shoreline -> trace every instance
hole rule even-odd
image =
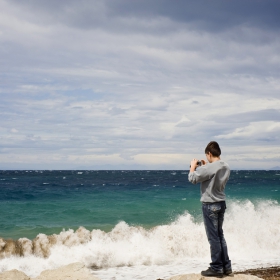
[[[274,266],[270,267],[260,268],[253,269],[249,269],[242,271],[235,272],[234,274],[240,274],[253,275],[266,280],[280,280],[280,266]]]
[[[40,275],[34,278],[31,278],[21,271],[15,269],[7,271],[0,273],[0,280],[6,280],[4,279],[15,280],[48,280],[59,279],[59,280],[70,279],[77,280],[75,279],[86,280],[104,280],[101,278],[99,278],[93,275],[91,270],[81,263],[74,263],[52,270],[47,270],[43,271]],[[246,279],[250,280],[254,280],[260,278],[266,280],[280,280],[280,266],[273,266],[271,267],[249,269],[241,271],[234,271],[233,275],[226,276],[223,278],[230,277],[234,277],[238,280]],[[190,274],[186,273],[186,274],[177,275],[167,278],[156,278],[153,280],[159,280],[182,279],[187,279],[192,278],[193,280],[204,279],[207,277],[201,277],[200,273],[195,273]],[[239,275],[243,275],[241,274],[246,275],[247,278],[240,278]],[[214,277],[210,278],[213,279]]]

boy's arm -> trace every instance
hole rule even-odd
[[[188,180],[192,183],[194,184],[202,182],[210,179],[210,174],[209,174],[207,166],[206,166],[204,161],[203,164],[203,165],[196,170],[197,164],[197,160],[195,159],[194,158],[191,162],[190,171],[188,176]]]

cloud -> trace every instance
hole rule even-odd
[[[280,110],[276,109],[262,109],[264,110],[247,111],[249,112],[238,113],[226,116],[221,117],[223,118],[215,117],[215,121],[219,122],[228,123],[246,123],[255,122],[270,121],[279,120],[280,118]],[[273,106],[277,108],[280,105],[274,104],[277,106]],[[271,100],[271,103],[274,103],[276,101]]]
[[[279,10],[279,3],[273,0],[261,1],[246,0],[244,1],[239,0],[227,2],[221,0],[213,2],[203,0],[193,1],[187,1],[181,0],[176,2],[176,5],[168,0],[160,1],[137,0],[132,2],[128,0],[106,1],[97,1],[93,2],[86,0],[81,0],[77,6],[76,1],[50,1],[46,2],[42,0],[24,2],[17,0],[11,0],[13,10],[18,12],[21,11],[31,20],[38,20],[35,22],[44,24],[52,22],[83,29],[88,28],[101,28],[114,23],[116,19],[139,18],[146,19],[146,24],[148,27],[151,19],[157,17],[168,18],[173,21],[185,23],[192,23],[194,28],[203,28],[209,31],[217,31],[237,25],[245,24],[271,29],[279,29],[279,19],[277,11]],[[130,27],[135,29],[135,26]]]
[[[0,0],[1,85],[0,151],[2,166],[25,166],[47,168],[122,168],[164,168],[173,169],[186,167],[184,160],[203,153],[206,144],[211,140],[219,140],[226,156],[232,161],[247,167],[247,159],[255,157],[244,148],[258,149],[262,147],[274,150],[278,143],[280,105],[279,96],[280,85],[279,74],[280,57],[279,52],[279,3],[275,1],[188,1],[171,2],[167,1],[129,1],[125,0],[109,1],[36,1]],[[276,157],[266,151],[260,151],[260,156],[266,154],[276,162]],[[235,157],[227,153],[233,149]]]
[[[232,132],[228,134],[224,135],[219,135],[215,137],[218,139],[233,139],[237,138],[246,139],[246,138],[250,140],[256,139],[262,141],[279,141],[280,123],[280,122],[270,121],[260,121],[258,122],[253,122],[248,125],[249,126],[241,127],[236,129]]]

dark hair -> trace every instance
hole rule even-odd
[[[205,150],[205,154],[208,154],[209,152],[215,157],[219,157],[221,154],[221,150],[218,143],[216,141],[212,141],[206,146]]]

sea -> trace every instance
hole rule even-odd
[[[188,171],[180,170],[157,171],[147,170],[140,171],[114,170],[103,171],[83,170],[1,170],[0,175],[0,272],[15,269],[22,271],[31,277],[36,277],[44,270],[57,268],[75,262],[81,262],[91,269],[92,274],[102,279],[120,280],[143,279],[147,280],[166,279],[177,274],[197,273],[209,267],[210,253],[201,214],[200,191],[199,185],[194,185],[188,182]],[[226,187],[227,203],[224,225],[224,231],[228,246],[229,254],[234,271],[251,268],[275,266],[280,266],[280,171],[233,170]]]

